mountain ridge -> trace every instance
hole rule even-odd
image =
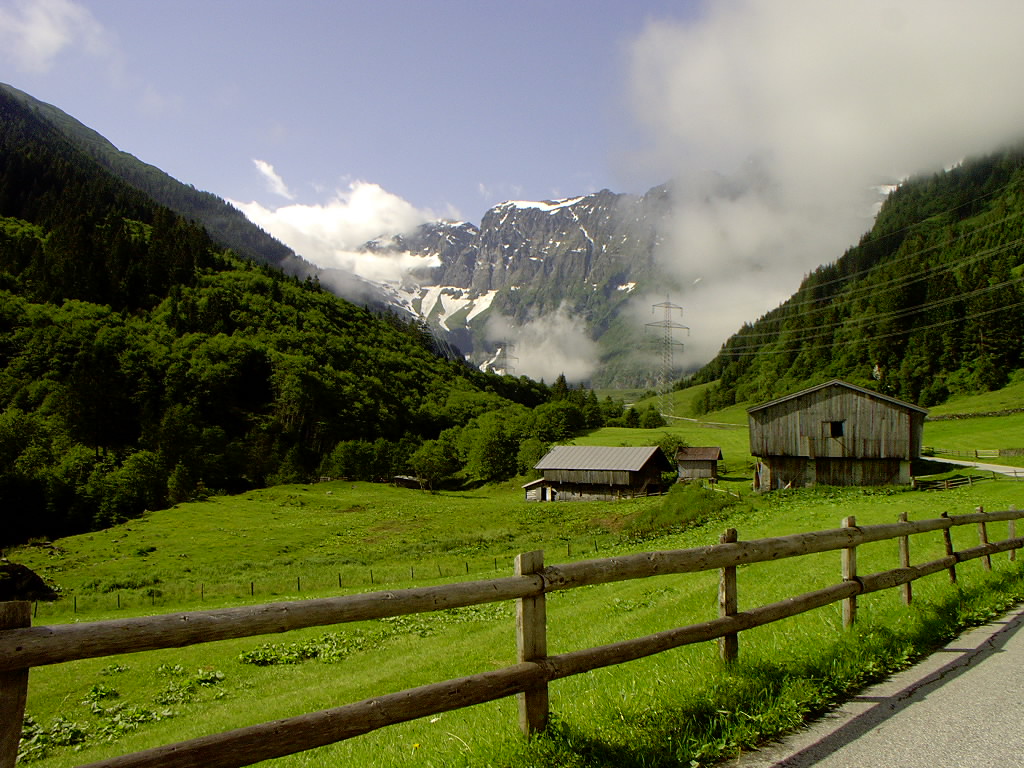
[[[371,241],[363,249],[373,253],[411,254],[426,264],[392,287],[402,303],[442,333],[446,333],[478,363],[489,360],[505,339],[488,332],[487,323],[495,315],[506,318],[512,329],[539,322],[562,311],[584,320],[597,344],[611,327],[624,324],[619,314],[639,284],[665,283],[657,268],[657,250],[662,244],[660,226],[670,214],[671,197],[668,188],[662,185],[641,196],[617,193],[608,190],[559,200],[502,202],[485,212],[479,225],[463,222],[430,222],[405,235]],[[632,356],[621,349],[604,348],[594,383],[613,383],[601,372],[618,358]],[[626,384],[648,384],[656,377],[650,361],[632,358],[636,371]],[[449,321],[457,312],[438,312],[437,296],[448,297],[451,307],[461,302],[465,320],[455,329]]]

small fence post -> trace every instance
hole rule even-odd
[[[978,522],[979,541],[981,545],[988,545],[989,543],[986,524],[984,521]],[[982,563],[985,570],[992,571],[991,556],[989,555],[984,555],[982,558]],[[984,514],[984,510],[983,506],[977,506],[976,511],[980,514]]]
[[[943,529],[943,535],[946,557],[955,557],[950,528]],[[955,584],[957,581],[955,562],[948,569],[950,581],[951,584]],[[949,518],[949,512],[940,513],[942,518]]]
[[[6,672],[0,672],[0,768],[14,768],[17,758],[27,697],[29,669],[25,668]],[[0,602],[0,631],[31,626],[31,603],[27,601]]]
[[[856,560],[856,547],[850,547],[842,549],[842,577],[844,581],[851,581],[856,580],[857,569]],[[856,595],[843,600],[842,612],[844,628],[850,628],[854,623],[856,616]],[[842,528],[848,528],[856,527],[855,516],[849,516],[842,521]]]
[[[738,610],[737,577],[737,568],[733,566],[727,566],[720,569],[719,598],[719,617],[734,616]],[[738,656],[738,634],[734,633],[718,638],[719,651],[721,660],[727,663],[735,661]],[[737,529],[729,527],[720,537],[720,544],[735,543],[738,539]]]
[[[546,630],[546,600],[543,591],[538,597],[517,599],[516,612],[517,656],[520,663],[545,659],[547,655]],[[548,685],[544,683],[518,694],[519,721],[520,729],[526,736],[546,730],[549,712]],[[543,551],[533,551],[518,555],[515,559],[515,575],[529,575],[540,571],[544,568]]]
[[[1008,523],[1008,538],[1013,539],[1017,538],[1016,527],[1016,520],[1010,520]],[[1009,550],[1009,561],[1013,562],[1016,561],[1016,548],[1014,548]],[[1016,511],[1015,505],[1012,505],[1008,508],[1012,511]]]
[[[899,539],[899,546],[900,566],[903,568],[910,568],[909,536],[901,536]],[[903,601],[906,606],[910,606],[912,602],[912,582],[908,582],[902,585],[902,591]],[[904,523],[908,523],[908,512],[902,512],[899,516],[899,522]]]

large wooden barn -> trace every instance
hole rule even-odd
[[[756,489],[770,490],[819,484],[836,486],[906,484],[911,483],[911,461],[920,456],[925,409],[836,379],[757,406],[748,410],[751,455],[760,458],[754,482]]]
[[[543,477],[523,486],[527,500],[550,501],[608,500],[663,493],[662,473],[672,471],[673,467],[660,447],[556,446],[534,466],[543,473]]]

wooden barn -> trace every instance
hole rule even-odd
[[[663,493],[662,473],[672,471],[673,467],[660,447],[556,446],[534,466],[543,473],[543,477],[523,486],[527,500],[548,501],[610,500]]]
[[[924,420],[928,410],[836,379],[757,406],[748,410],[751,455],[759,458],[754,484],[756,489],[770,490],[819,484],[836,486],[906,484],[911,482],[911,461],[920,456]]]
[[[679,481],[687,481],[697,479],[709,479],[717,483],[718,475],[718,463],[724,458],[720,447],[696,447],[686,446],[678,449],[676,456],[676,461]]]

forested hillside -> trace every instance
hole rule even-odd
[[[708,388],[700,406],[705,412],[739,402],[760,402],[836,376],[927,407],[942,402],[952,394],[981,392],[1001,387],[1021,365],[1024,342],[1024,150],[1023,146],[981,158],[969,160],[944,173],[908,180],[889,196],[869,233],[838,260],[811,273],[790,300],[728,339],[718,356],[690,379],[691,383],[719,382]]]
[[[432,479],[459,472],[465,480],[487,480],[515,470],[520,441],[551,436],[561,422],[530,409],[549,400],[548,388],[527,379],[487,375],[438,354],[434,338],[419,324],[370,312],[268,266],[238,259],[198,227],[116,178],[29,109],[0,93],[0,544],[39,534],[56,535],[105,525],[163,505],[217,491],[233,491],[282,481],[303,481],[324,474],[374,479],[409,470],[412,457],[428,465],[442,433],[453,447]],[[500,438],[506,451],[501,467],[483,466],[481,442]],[[485,417],[501,425],[501,414],[515,414],[519,430],[480,427]]]
[[[302,277],[315,274],[315,267],[294,254],[290,249],[249,222],[241,212],[216,196],[181,183],[161,170],[119,150],[104,137],[54,106],[44,103],[9,85],[0,83],[0,97],[9,102],[16,102],[22,112],[28,112],[53,128],[72,147],[88,155],[114,176],[161,205],[202,225],[221,244],[230,248],[240,257],[280,267],[288,273]]]

